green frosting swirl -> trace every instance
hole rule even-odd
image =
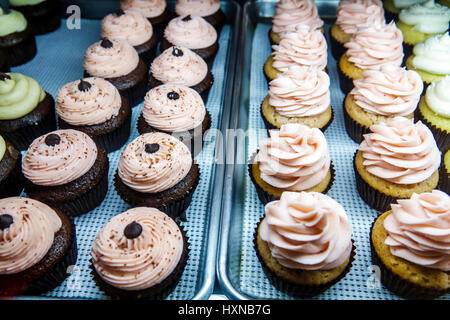
[[[0,36],[5,36],[16,32],[20,32],[25,30],[27,26],[27,21],[23,15],[23,14],[18,11],[14,10],[10,10],[9,14],[5,14],[2,8],[0,8]]]
[[[43,2],[47,0],[10,0],[10,5],[15,6],[35,5]]]
[[[11,79],[0,80],[0,120],[10,120],[17,119],[31,112],[45,97],[45,93],[36,80],[18,73],[7,73]]]
[[[6,143],[3,137],[0,134],[0,161],[2,160],[5,154],[6,150]]]

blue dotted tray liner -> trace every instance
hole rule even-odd
[[[35,78],[45,90],[55,97],[58,91],[64,84],[79,79],[83,73],[83,61],[84,53],[89,46],[100,39],[100,21],[82,19],[80,30],[68,30],[64,19],[61,27],[55,32],[37,37],[38,54],[33,60],[21,66],[13,68],[11,72],[19,72]],[[56,289],[44,295],[44,297],[81,299],[103,299],[107,298],[96,286],[90,273],[89,263],[91,245],[97,233],[109,219],[118,214],[130,208],[119,196],[114,189],[113,179],[122,149],[109,154],[110,167],[109,174],[109,189],[105,199],[101,205],[89,213],[75,219],[78,249],[78,261],[70,276]],[[168,299],[190,299],[194,297],[197,289],[201,286],[200,279],[202,256],[208,242],[206,238],[209,219],[209,210],[210,188],[214,173],[214,139],[210,139],[196,159],[201,171],[201,179],[186,214],[188,221],[181,223],[185,229],[190,243],[190,257],[181,279],[175,290],[169,295]],[[219,51],[216,56],[212,70],[214,81],[206,106],[212,118],[212,128],[218,128],[221,115],[226,75],[225,69],[228,49],[231,35],[230,26],[226,25],[222,29],[219,41]],[[128,143],[139,135],[136,126],[137,120],[142,108],[142,103],[133,109],[131,131]]]
[[[328,54],[328,67],[330,78],[331,102],[335,115],[334,120],[325,133],[331,157],[336,170],[336,176],[333,186],[327,194],[339,202],[345,209],[349,217],[352,227],[352,237],[355,241],[356,251],[355,261],[349,273],[340,281],[325,292],[314,298],[331,300],[340,299],[399,299],[392,294],[377,281],[372,267],[369,237],[371,224],[377,215],[377,211],[369,207],[359,196],[356,187],[352,160],[358,145],[346,134],[342,108],[344,96],[339,87],[336,62],[332,56],[329,45]],[[292,297],[280,292],[272,286],[266,277],[255,253],[253,243],[253,236],[256,225],[264,213],[264,208],[258,198],[255,188],[247,174],[245,178],[245,195],[242,244],[242,259],[240,267],[240,289],[245,293],[258,299],[292,299]],[[249,122],[247,127],[261,129],[265,128],[260,112],[260,106],[268,91],[268,86],[263,71],[264,62],[271,53],[271,48],[268,36],[271,25],[259,23],[256,28],[252,42],[252,59],[251,64]],[[265,130],[258,130],[259,134],[249,136],[247,151],[247,160],[258,150],[258,140],[268,138]],[[326,24],[325,28],[328,45],[329,30],[330,26]],[[440,299],[449,299],[450,295],[446,295]]]

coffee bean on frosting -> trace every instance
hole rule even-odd
[[[180,95],[176,92],[172,91],[168,93],[167,96],[170,100],[176,100],[180,98]]]
[[[88,91],[91,87],[91,84],[88,82],[82,79],[80,79],[80,84],[79,82],[78,88],[79,90],[84,92]]]
[[[12,216],[8,214],[3,214],[1,215],[0,216],[0,230],[3,230],[9,228],[9,227],[14,221]]]
[[[117,16],[121,16],[125,14],[125,13],[122,9],[118,9],[118,11],[116,13]]]
[[[109,40],[107,38],[103,38],[100,45],[104,48],[111,48],[113,47],[113,43]]]
[[[145,152],[150,154],[153,153],[157,152],[160,148],[159,144],[157,143],[152,143],[150,144],[145,144]]]
[[[61,139],[59,135],[52,133],[48,135],[47,135],[45,139],[45,144],[48,146],[53,146],[58,145],[61,141]]]
[[[0,81],[10,80],[11,78],[8,74],[4,73],[1,73],[0,71]]]
[[[182,21],[185,21],[186,22],[191,20],[191,15],[189,15],[185,16],[183,19],[182,17]]]
[[[172,53],[174,56],[179,57],[183,56],[183,54],[184,54],[182,50],[176,47],[174,47]]]
[[[128,239],[134,239],[138,237],[139,237],[142,232],[142,226],[138,223],[134,221],[133,221],[125,227],[124,232],[125,237]]]

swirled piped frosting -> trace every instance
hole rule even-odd
[[[320,28],[323,26],[324,22],[320,19],[316,5],[313,0],[280,0],[275,7],[275,13],[273,19],[273,24],[272,29],[275,33],[279,34],[290,31],[295,31],[295,26],[298,24],[307,24],[313,29]]]
[[[153,77],[162,82],[180,85],[184,85],[190,87],[197,85],[205,78],[208,72],[208,67],[205,61],[197,54],[191,50],[185,47],[171,47],[167,49],[160,55],[154,59],[151,65],[151,72]],[[181,56],[179,53],[176,54],[173,52],[181,52]]]
[[[388,215],[384,221],[384,227],[388,234],[385,243],[389,248],[392,255],[406,260],[415,264],[429,268],[438,269],[446,272],[450,272],[450,197],[446,193],[436,190],[430,192],[419,194],[414,193],[410,199],[398,200],[396,204],[392,204],[392,213]]]
[[[328,196],[320,193],[312,192],[291,192],[287,191],[282,193],[280,200],[268,203],[265,207],[265,217],[258,228],[261,239],[267,243],[272,255],[281,265],[291,269],[314,270],[329,270],[343,265],[349,258],[352,250],[351,233],[351,226],[344,208],[337,202]]]
[[[101,78],[90,77],[82,80],[90,85],[88,89],[80,90],[80,80],[68,83],[59,90],[57,97],[56,110],[59,117],[69,124],[76,126],[96,125],[105,122],[118,115],[122,104],[120,93],[111,83]]]
[[[450,118],[450,76],[445,77],[432,83],[428,86],[426,91],[425,100],[429,108],[433,110],[437,114],[446,118]]]
[[[2,160],[6,152],[6,142],[2,136],[0,134],[0,161]]]
[[[108,47],[102,46],[103,40],[95,43],[87,49],[84,60],[84,69],[92,76],[106,78],[114,78],[123,76],[129,74],[138,66],[139,61],[139,57],[134,47],[124,40],[115,40],[109,39],[108,41],[112,43],[112,46]]]
[[[210,47],[217,41],[217,32],[214,27],[203,18],[199,16],[192,16],[188,15],[178,17],[171,20],[164,31],[164,36],[167,41],[173,45],[178,46],[186,47],[190,49],[198,49]]]
[[[357,32],[353,34],[350,41],[344,44],[347,49],[346,53],[348,60],[361,69],[372,69],[379,70],[383,65],[392,64],[398,66],[402,65],[403,57],[403,36],[401,31],[396,27],[395,23],[392,22],[388,24],[375,24],[371,26],[359,28]]]
[[[44,186],[59,186],[73,181],[82,176],[90,170],[96,160],[98,151],[95,142],[86,134],[80,131],[70,129],[53,131],[34,140],[27,151],[23,159],[22,166],[23,175],[34,184]],[[48,143],[49,139],[55,141],[56,138],[57,143]],[[59,136],[59,141],[55,136]],[[52,137],[47,139],[48,135]]]
[[[383,24],[385,23],[383,6],[381,0],[344,0],[339,2],[339,5],[337,11],[337,17],[336,24],[347,34],[354,34],[360,26],[369,26],[373,24]]]
[[[142,113],[145,120],[149,125],[159,130],[166,132],[184,132],[195,128],[201,125],[206,115],[206,110],[201,96],[194,90],[188,87],[180,85],[167,84],[156,87],[147,92]]]
[[[307,25],[297,25],[294,32],[290,32],[284,33],[281,37],[280,44],[272,46],[274,51],[273,56],[273,67],[283,72],[288,70],[289,67],[295,65],[316,67],[319,69],[325,69],[327,64],[327,45],[326,40],[322,32],[316,29],[312,29]]]
[[[202,16],[203,17],[212,15],[220,10],[220,0],[177,0],[175,7],[175,11],[177,15],[181,16],[192,15]]]
[[[138,46],[150,40],[153,34],[153,29],[151,24],[145,16],[139,11],[135,9],[129,9],[124,12],[124,14],[119,15],[115,13],[105,16],[102,21],[101,28],[101,36],[109,39],[124,40],[134,47]]]
[[[55,233],[58,232],[62,224],[60,218],[54,210],[45,204],[33,199],[18,197],[11,197],[9,198],[0,199],[0,218],[8,219],[10,223],[6,228],[0,228],[0,275],[5,275],[16,274],[32,267],[42,260],[53,245]]]
[[[406,8],[418,3],[422,3],[428,0],[393,0],[394,7],[397,8]]]
[[[27,21],[21,12],[14,10],[10,10],[7,12],[0,7],[0,37],[1,37],[15,33],[24,31],[27,27]]]
[[[20,118],[34,110],[38,104],[44,100],[46,94],[37,81],[32,78],[19,73],[8,73],[4,74],[0,74],[0,120],[11,120]]]
[[[412,184],[421,182],[427,179],[440,167],[441,155],[431,131],[420,121],[414,123],[413,120],[401,117],[396,117],[391,122],[376,124],[370,127],[371,133],[364,135],[364,139],[359,148],[364,159],[363,164],[366,170],[375,176],[388,181],[399,184]]]
[[[144,193],[157,193],[169,189],[185,178],[192,166],[192,156],[188,148],[176,138],[170,135],[163,133],[156,132],[143,134],[135,139],[125,148],[120,157],[118,168],[118,174],[124,184],[134,190]],[[156,152],[146,152],[146,145],[158,145]]]
[[[262,180],[274,187],[281,189],[292,191],[303,191],[311,188],[315,186],[325,179],[330,167],[330,157],[327,142],[324,135],[320,129],[312,128],[299,124],[288,124],[281,126],[280,130],[270,130],[270,138],[262,140],[259,144],[259,151],[254,159],[259,165]]]
[[[154,18],[160,16],[166,9],[167,4],[165,0],[121,0],[120,4],[121,10],[135,9],[139,10],[146,18]]]
[[[405,116],[413,113],[419,101],[423,88],[423,83],[420,76],[417,72],[391,65],[381,66],[381,70],[367,70],[362,73],[362,78],[353,81],[354,87],[350,93],[357,105],[367,112],[378,115],[389,116]]]
[[[412,65],[417,69],[440,75],[446,75],[450,74],[450,37],[448,32],[444,33],[445,34],[432,36],[414,46],[413,52]]]
[[[325,72],[315,68],[294,66],[289,68],[289,70],[283,73],[269,83],[269,104],[275,108],[276,112],[285,117],[305,117],[317,115],[326,111],[330,106],[330,92],[329,88],[330,82],[329,75]]]
[[[97,235],[93,243],[91,253],[93,265],[96,271],[105,282],[117,288],[130,291],[143,290],[155,286],[167,278],[176,268],[182,256],[184,248],[183,234],[175,221],[164,213],[154,208],[146,207],[137,207],[117,215],[107,222]],[[140,226],[140,232],[136,232],[131,238],[125,229],[132,224]]]
[[[442,33],[448,30],[450,19],[450,8],[439,4],[432,0],[431,0],[421,4],[415,4],[407,8],[402,9],[399,15],[399,21],[412,26],[414,30],[421,32],[430,34],[437,33]]]

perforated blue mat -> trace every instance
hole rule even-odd
[[[81,78],[83,74],[83,61],[84,53],[89,46],[100,39],[100,21],[82,19],[80,30],[67,30],[65,19],[59,30],[49,34],[37,37],[38,54],[34,59],[26,64],[12,69],[12,72],[19,72],[35,78],[45,90],[55,97],[60,87],[67,83]],[[109,189],[106,197],[102,204],[91,212],[75,219],[78,249],[78,261],[72,273],[64,283],[53,291],[45,294],[45,297],[88,299],[107,299],[96,286],[90,273],[89,262],[91,244],[97,233],[110,218],[130,208],[118,195],[114,189],[113,180],[121,150],[108,154],[110,163],[109,180]],[[205,144],[202,151],[196,158],[201,170],[200,182],[194,194],[192,202],[186,213],[187,221],[182,224],[187,232],[190,244],[190,257],[181,279],[175,290],[169,295],[168,299],[192,299],[201,285],[200,280],[201,265],[205,249],[208,244],[206,237],[210,214],[209,210],[210,186],[214,173],[214,141]],[[225,72],[226,62],[231,33],[230,28],[227,24],[222,30],[219,41],[219,51],[216,56],[212,70],[214,81],[206,106],[212,118],[211,128],[218,128],[223,99],[226,76]],[[136,127],[137,119],[142,109],[142,103],[137,107],[133,108],[131,132],[128,143],[138,136]]]
[[[358,145],[347,136],[344,124],[342,106],[344,95],[340,90],[336,66],[336,62],[332,56],[329,44],[328,55],[328,67],[330,78],[331,102],[335,115],[334,120],[325,133],[331,157],[336,170],[336,175],[334,183],[328,195],[343,205],[350,219],[356,248],[356,257],[350,272],[340,281],[324,293],[316,297],[318,299],[399,299],[380,284],[376,279],[372,265],[369,235],[371,225],[378,213],[365,204],[357,192],[352,159]],[[242,250],[242,258],[240,268],[240,289],[245,293],[258,298],[279,299],[292,299],[291,297],[276,290],[270,283],[264,274],[253,247],[253,236],[256,225],[264,213],[264,208],[259,200],[255,188],[247,174],[245,180],[244,226],[241,246]],[[249,121],[248,128],[265,128],[260,112],[260,106],[268,91],[268,86],[263,71],[264,62],[271,53],[271,49],[268,34],[271,24],[258,24],[253,38],[251,68]],[[247,160],[251,157],[258,148],[258,141],[267,137],[266,131],[262,130],[258,136],[254,135],[250,136],[247,151]],[[328,45],[330,42],[328,36],[329,25],[325,26]],[[450,295],[446,295],[440,299],[449,299]]]

